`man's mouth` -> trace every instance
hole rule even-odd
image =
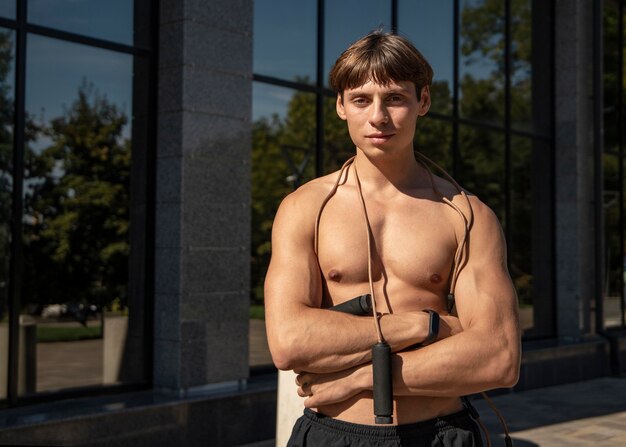
[[[381,133],[372,133],[374,134],[369,134],[365,136],[373,142],[384,142],[388,140],[394,135],[393,133],[389,134]]]

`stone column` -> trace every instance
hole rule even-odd
[[[585,0],[557,0],[555,13],[556,29],[555,55],[556,59],[555,100],[556,128],[555,132],[556,256],[557,318],[557,336],[562,339],[576,340],[590,328],[588,308],[594,293],[594,205],[593,90],[593,25],[592,2]]]
[[[160,7],[159,77],[156,200],[154,385],[182,391],[218,383],[233,384],[248,377],[248,318],[249,296],[251,104],[252,82],[252,0],[161,0]]]

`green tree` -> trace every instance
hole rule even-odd
[[[10,236],[10,229],[12,181],[13,127],[13,113],[12,84],[9,79],[13,60],[13,40],[11,32],[0,32],[0,39],[0,259],[0,320],[2,320],[8,301],[8,287]]]
[[[78,88],[78,97],[62,116],[52,120],[45,132],[52,144],[39,153],[32,151],[28,152],[26,180],[24,245],[25,249],[25,271],[24,292],[28,302],[41,304],[59,302],[92,302],[107,304],[117,298],[126,303],[128,275],[129,185],[131,156],[130,141],[122,135],[128,120],[124,113],[91,85],[85,82]]]

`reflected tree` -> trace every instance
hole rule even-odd
[[[13,99],[12,84],[9,79],[13,61],[13,42],[12,33],[3,31],[0,35],[0,258],[0,322],[3,318],[3,314],[7,306],[8,294],[9,257],[10,241],[10,229],[12,182],[11,172],[12,168],[13,140]]]
[[[129,243],[128,239],[129,217],[130,140],[122,134],[129,119],[120,109],[97,91],[93,85],[84,82],[78,89],[78,97],[62,116],[52,120],[42,131],[51,144],[41,151],[27,150],[25,194],[24,241],[25,263],[23,289],[29,302],[41,304],[70,302],[108,304],[117,298],[125,305],[127,296]]]
[[[495,211],[504,226],[509,226],[509,257],[510,269],[521,303],[532,303],[531,241],[528,229],[528,218],[531,214],[530,177],[530,152],[522,150],[523,146],[512,147],[512,151],[518,150],[519,154],[512,154],[510,201],[514,209],[507,223],[504,219],[504,171],[504,133],[466,128],[461,129],[460,142],[462,146],[461,177],[462,184],[477,195]],[[476,70],[480,77],[466,73],[460,81],[462,100],[462,115],[489,122],[504,122],[504,87],[505,59],[504,12],[502,0],[484,0],[467,3],[462,13],[462,37],[461,52],[466,65],[471,66],[475,64],[482,67]],[[531,60],[532,56],[532,27],[531,4],[530,0],[512,0],[511,5],[511,40],[510,44],[511,76],[511,90],[510,119],[512,123],[527,123],[532,112]],[[483,72],[485,66],[493,67],[489,73]]]

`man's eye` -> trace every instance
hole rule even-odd
[[[388,99],[389,102],[399,102],[403,99],[401,95],[392,95],[394,96],[390,96]]]
[[[355,98],[353,101],[354,103],[358,105],[362,105],[367,103],[367,100],[364,98]]]

